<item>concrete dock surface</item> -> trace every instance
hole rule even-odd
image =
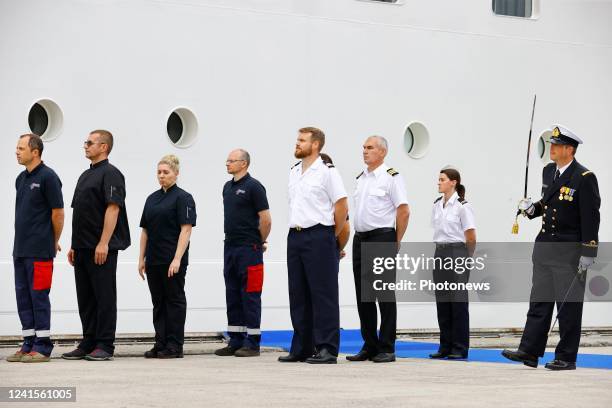
[[[286,353],[268,349],[255,358],[219,357],[211,353],[224,343],[186,344],[186,358],[170,360],[143,359],[141,354],[152,346],[144,344],[118,347],[115,360],[102,362],[68,361],[57,358],[62,352],[70,350],[71,346],[55,347],[52,362],[35,364],[7,363],[5,359],[15,348],[0,348],[0,385],[6,387],[76,386],[76,402],[46,403],[0,403],[0,406],[103,407],[218,407],[239,405],[251,407],[458,407],[607,407],[612,406],[612,370],[589,369],[561,372],[552,372],[543,368],[543,362],[537,370],[518,364],[507,364],[401,358],[394,363],[378,364],[370,362],[350,363],[341,355],[337,365],[318,366],[301,363],[278,363],[277,357]],[[584,353],[612,354],[612,347],[580,349]]]

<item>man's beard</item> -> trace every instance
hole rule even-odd
[[[305,157],[309,156],[312,152],[312,148],[308,148],[308,149],[303,148],[299,150],[297,150],[295,151],[294,156],[299,159],[305,158]]]

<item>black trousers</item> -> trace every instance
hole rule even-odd
[[[184,340],[184,330],[187,308],[187,304],[184,289],[187,265],[181,265],[178,273],[169,278],[168,275],[169,264],[163,265],[146,265],[147,281],[150,290],[153,307],[153,323],[155,331],[155,349],[160,350],[169,349],[175,351],[182,351]]]
[[[440,339],[439,352],[446,354],[450,353],[457,354],[467,357],[469,346],[469,308],[468,295],[467,291],[461,290],[435,290],[438,325],[440,330]],[[436,267],[433,272],[433,279],[435,283],[444,283],[445,281],[449,283],[467,283],[469,279],[469,271],[463,271],[463,273],[458,273],[454,270],[446,270],[437,268],[439,262],[436,262]],[[443,259],[448,258],[455,259],[461,257],[468,257],[467,247],[458,245],[460,246],[452,246],[436,249],[435,257]]]
[[[337,355],[340,341],[338,275],[338,260],[336,239],[333,226],[316,225],[299,231],[293,229],[289,230],[287,245],[287,261],[290,310],[292,325],[294,330],[290,353],[297,356],[309,357],[317,350],[327,349],[331,354]]]
[[[396,230],[384,232],[361,236],[357,232],[354,237],[352,250],[353,258],[353,270],[355,285],[358,314],[359,313],[361,334],[364,341],[362,349],[371,354],[384,353],[393,353],[395,348],[397,317],[397,306],[394,292],[390,291],[380,294],[373,293],[373,283],[375,276],[372,272],[372,261],[372,257],[395,257],[397,253],[396,239]],[[385,276],[377,277],[386,282],[390,281],[395,282],[395,269],[384,272]],[[362,254],[362,243],[389,243],[389,245],[374,245],[371,250],[365,250]],[[381,320],[380,333],[377,334],[377,303],[380,310]],[[367,269],[362,273],[362,260]]]
[[[565,265],[548,265],[534,262],[533,271],[533,283],[527,319],[519,349],[530,354],[540,357],[544,355],[554,309],[556,303],[559,314],[559,325],[560,339],[555,351],[555,358],[563,361],[576,362],[580,340],[584,293],[585,289],[584,282],[576,278],[577,264]],[[564,298],[567,302],[561,307]]]
[[[105,264],[99,265],[94,264],[94,249],[75,249],[74,262],[75,280],[79,313],[82,325],[83,338],[78,347],[87,353],[99,348],[113,355],[116,328],[117,312],[116,268],[118,255],[117,251],[109,251]]]

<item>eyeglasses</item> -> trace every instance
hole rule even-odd
[[[233,164],[231,163],[242,161],[246,161],[243,159],[238,159],[234,160],[226,160],[226,164]]]
[[[85,146],[90,147],[95,144],[107,144],[104,142],[95,142],[90,140],[86,140],[85,142],[84,140],[84,145],[87,145]]]

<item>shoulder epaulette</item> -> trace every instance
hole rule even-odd
[[[592,173],[593,172],[589,170],[584,172],[583,171],[582,176],[583,176],[587,175]]]
[[[442,199],[442,196],[438,197],[434,202],[434,204],[438,202]]]
[[[301,165],[301,161],[298,162],[291,167],[291,169],[292,169],[299,165],[300,163]]]
[[[387,173],[391,175],[391,176],[395,176],[399,174],[399,172],[398,172],[394,169],[393,168],[389,168],[387,171]]]
[[[364,173],[364,171],[363,171],[358,174],[360,175],[357,175],[356,179],[359,179]]]
[[[335,168],[335,166],[331,163],[325,163],[328,168]]]
[[[464,198],[459,198],[459,202],[463,205],[469,202],[466,201],[468,200],[462,199]]]

